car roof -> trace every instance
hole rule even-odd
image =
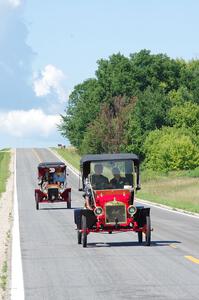
[[[113,160],[132,160],[137,162],[138,164],[139,162],[139,158],[136,154],[130,153],[118,153],[116,154],[91,154],[85,155],[81,158],[80,163],[81,166],[85,163],[93,161],[92,162],[106,161]]]
[[[43,162],[38,165],[38,168],[51,168],[55,167],[53,168],[62,167],[66,167],[66,166],[63,162],[59,161],[60,162]]]

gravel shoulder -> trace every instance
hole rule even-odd
[[[11,233],[13,214],[13,202],[14,180],[14,154],[15,156],[14,150],[11,150],[11,158],[9,167],[10,171],[10,175],[6,187],[6,191],[1,195],[0,204],[0,299],[9,299],[10,271],[11,248]]]

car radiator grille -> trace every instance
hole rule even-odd
[[[114,224],[118,223],[118,224],[122,223],[126,223],[126,212],[125,205],[113,205],[109,206],[106,206],[105,210],[106,218],[106,224]]]

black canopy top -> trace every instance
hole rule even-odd
[[[62,167],[66,167],[66,166],[63,162],[59,161],[60,162],[43,162],[38,165],[38,168],[53,168]]]
[[[105,161],[116,160],[132,160],[136,163],[138,164],[139,163],[139,159],[137,155],[132,153],[119,153],[115,154],[89,154],[82,157],[80,161],[80,166],[83,166],[84,164],[92,161],[93,162]]]

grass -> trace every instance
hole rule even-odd
[[[142,189],[138,192],[137,197],[141,199],[169,206],[173,208],[177,208],[193,212],[199,213],[199,167],[194,170],[184,171],[167,172],[163,173],[156,172],[149,170],[145,170],[141,172],[141,183]],[[76,150],[71,147],[64,149],[52,148],[65,159],[70,162],[73,166],[79,170],[79,166],[80,156]]]
[[[7,280],[7,276],[8,276],[7,274],[8,270],[8,266],[6,261],[4,261],[3,266],[1,271],[0,280],[0,288],[4,291],[6,290]]]
[[[6,183],[10,173],[9,170],[9,164],[11,155],[7,148],[6,153],[5,150],[0,150],[0,196],[1,194],[1,193],[5,192],[6,187]]]
[[[68,147],[66,148],[62,148],[64,149],[58,148],[52,148],[52,150],[56,151],[56,152],[72,165],[77,169],[79,170],[80,168],[79,163],[80,165],[80,160],[81,156],[78,154],[77,150],[73,147]]]
[[[192,170],[194,171],[188,171],[170,172],[167,174],[159,174],[154,172],[148,171],[143,171],[143,174],[141,175],[142,181],[142,189],[137,196],[142,199],[151,201],[169,206],[173,208],[177,208],[193,212],[199,213],[199,176],[197,177],[196,175],[198,171]]]

